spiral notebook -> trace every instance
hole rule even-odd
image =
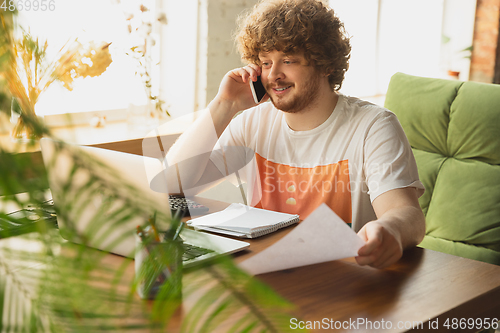
[[[217,212],[190,220],[187,223],[197,230],[209,231],[238,237],[249,238],[256,238],[273,232],[277,230],[299,222],[300,220],[298,215],[284,213],[251,207],[238,203],[233,203],[223,211]]]

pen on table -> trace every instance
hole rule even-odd
[[[153,233],[153,234],[155,241],[159,242],[160,240],[158,233],[158,232],[155,225],[156,221],[156,210],[153,215],[149,220]]]
[[[179,224],[174,235],[172,240],[176,240],[182,230],[184,226],[184,223],[180,221],[179,220]]]
[[[180,210],[177,210],[173,218],[173,223],[179,223],[179,224],[176,229],[176,231],[172,239],[172,240],[176,240],[180,233],[184,225],[184,223],[180,220],[180,216],[181,214]]]

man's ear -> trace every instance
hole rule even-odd
[[[327,69],[324,69],[319,72],[321,72],[321,76],[324,77],[329,77],[332,73],[333,72]]]

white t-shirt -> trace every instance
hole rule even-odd
[[[424,185],[420,182],[413,153],[406,137],[395,115],[388,110],[359,99],[339,94],[338,102],[330,117],[321,125],[309,131],[293,131],[287,124],[283,112],[279,111],[269,102],[245,111],[231,122],[219,139],[219,145],[223,147],[234,146],[249,147],[245,153],[248,161],[248,151],[255,156],[254,164],[258,167],[257,176],[251,180],[246,177],[242,177],[248,184],[249,204],[267,209],[296,214],[304,219],[322,203],[326,204],[357,231],[366,223],[377,218],[370,203],[381,194],[392,189],[408,187],[417,187],[420,196],[424,191]],[[211,159],[221,172],[228,171],[222,154],[213,154]]]

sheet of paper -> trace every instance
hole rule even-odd
[[[364,245],[364,241],[339,217],[325,204],[322,204],[302,222],[297,226],[287,235],[271,246],[261,252],[246,260],[239,265],[241,268],[254,275],[297,267],[355,256],[356,256],[359,249]]]

